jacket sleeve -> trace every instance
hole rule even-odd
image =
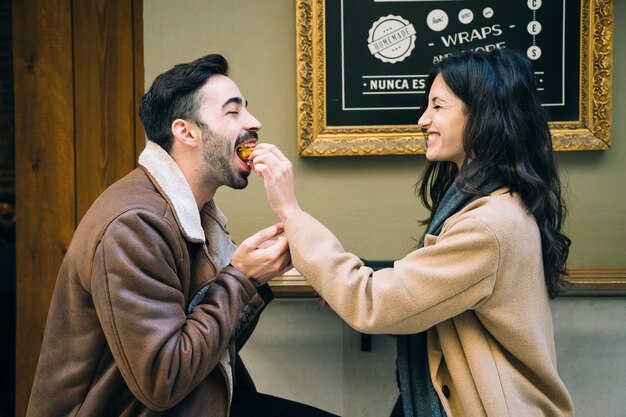
[[[174,406],[184,398],[213,370],[228,347],[242,319],[253,314],[263,303],[252,283],[240,272],[230,266],[222,270],[210,284],[202,301],[187,315],[184,292],[177,271],[188,266],[190,260],[182,258],[187,252],[181,245],[177,227],[158,214],[145,210],[131,210],[117,217],[106,229],[96,251],[91,275],[92,297],[109,347],[126,383],[135,396],[148,407],[155,410],[165,410]]]
[[[499,255],[498,241],[488,227],[478,220],[471,218],[460,219],[438,237],[427,235],[427,246],[412,252],[402,259],[394,262],[394,267],[375,271],[364,265],[359,257],[346,251],[330,231],[310,215],[304,212],[286,221],[286,234],[289,241],[293,264],[310,284],[349,325],[364,333],[410,334],[423,331],[466,310],[475,308],[491,294],[495,284]]]
[[[251,336],[255,329],[260,318],[260,310],[255,315],[248,320],[242,321],[235,334],[235,345],[236,353],[240,351]],[[273,299],[274,295],[272,290],[268,284],[265,284],[255,288],[263,301],[264,305],[268,305]]]

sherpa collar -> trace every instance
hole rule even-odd
[[[171,206],[183,232],[190,241],[197,243],[201,243],[205,241],[205,234],[201,222],[200,213],[191,189],[183,173],[179,167],[165,150],[155,143],[151,141],[147,141],[147,145],[140,155],[138,161],[139,165],[143,166],[154,179],[162,189]]]

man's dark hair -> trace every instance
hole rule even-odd
[[[171,123],[177,119],[185,119],[199,124],[197,113],[200,104],[196,93],[206,82],[212,76],[218,74],[228,76],[228,64],[225,58],[218,54],[210,54],[189,63],[179,64],[156,77],[150,88],[140,101],[139,115],[144,126],[148,139],[156,143],[169,153],[172,143]]]

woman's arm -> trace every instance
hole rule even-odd
[[[358,256],[346,252],[333,234],[309,214],[303,212],[290,218],[286,225],[286,234],[289,241],[294,266],[339,315],[351,326],[365,333],[411,334],[425,330],[466,310],[475,308],[490,296],[494,286],[498,265],[499,248],[496,238],[484,224],[477,220],[468,218],[460,220],[439,237],[427,236],[427,241],[437,239],[437,243],[414,251],[403,258],[394,262],[394,267],[375,271],[364,265]]]
[[[359,257],[345,251],[333,233],[300,208],[295,195],[292,164],[274,145],[259,144],[251,156],[254,169],[262,176],[271,207],[285,223],[285,230],[294,266],[314,288],[349,325],[363,332],[405,334],[416,333],[478,305],[490,295],[494,285],[499,256],[499,249],[496,237],[487,226],[478,220],[462,216],[439,237],[428,236],[427,247],[415,251],[394,263],[394,268],[384,269],[375,272],[364,265]]]

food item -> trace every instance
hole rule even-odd
[[[239,157],[242,161],[247,162],[250,155],[254,149],[254,145],[245,144],[243,145],[237,149],[237,153]]]

